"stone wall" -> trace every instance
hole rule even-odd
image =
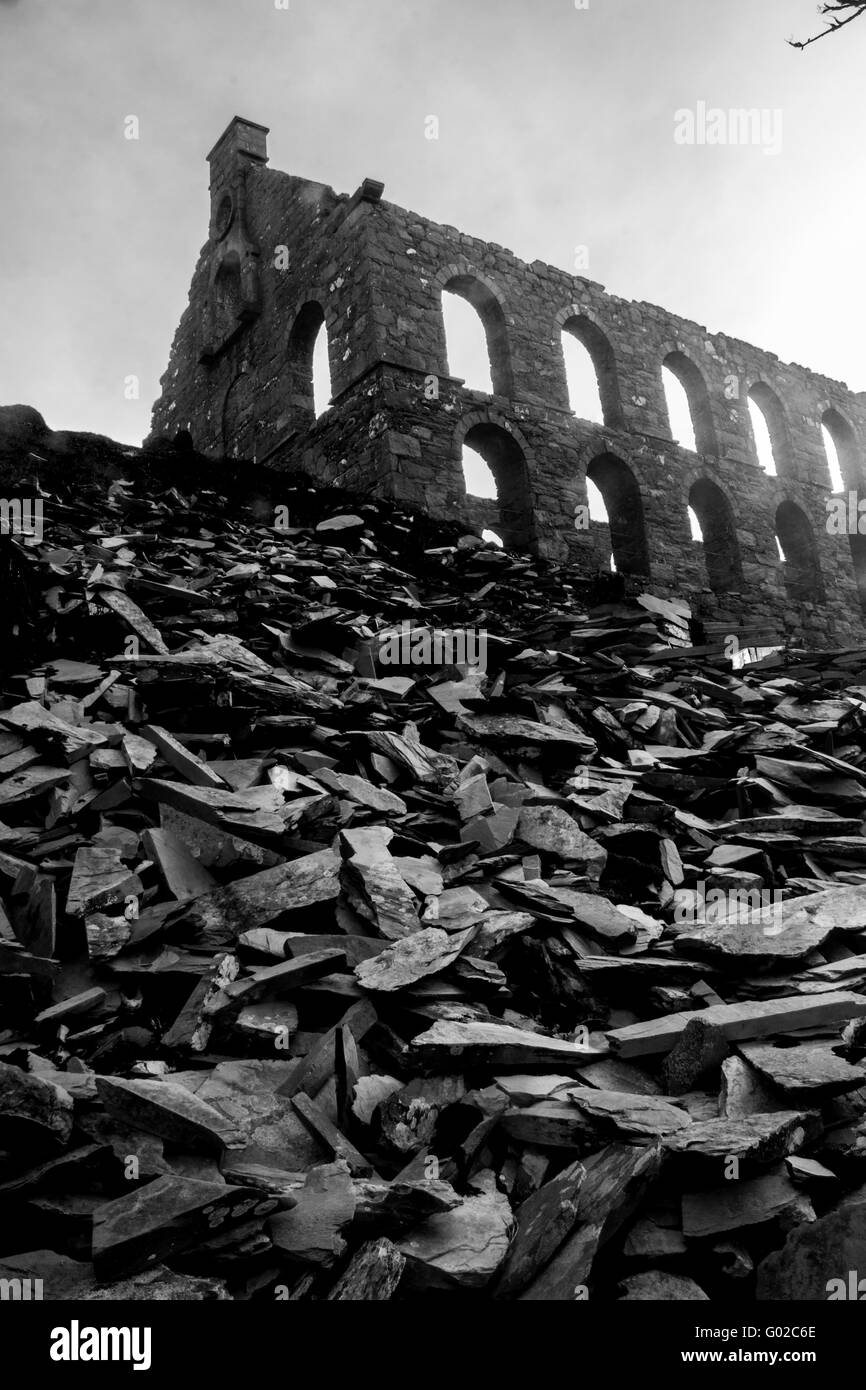
[[[598,284],[536,261],[527,265],[508,251],[385,202],[381,185],[367,179],[350,198],[314,182],[267,169],[264,128],[236,117],[210,154],[212,219],[153,415],[153,435],[189,430],[197,450],[306,471],[324,481],[379,492],[438,515],[493,527],[508,544],[579,564],[589,573],[610,571],[610,554],[629,585],[688,599],[701,617],[736,631],[761,627],[821,645],[863,640],[864,536],[830,533],[827,521],[831,485],[820,425],[826,423],[837,445],[847,490],[861,488],[866,431],[866,394],[660,309],[611,296]],[[449,373],[442,307],[446,288],[473,304],[486,330],[494,395],[471,391]],[[562,344],[563,331],[576,334],[594,359],[605,423],[578,420],[570,409]],[[673,443],[662,382],[663,363],[678,376],[688,395],[699,453]],[[498,504],[467,498],[461,461],[464,442],[483,455],[497,479]],[[312,392],[312,347],[323,322],[328,330],[332,406],[316,420]],[[778,476],[765,474],[758,460],[747,406],[751,393],[769,422]],[[588,522],[586,477],[601,488],[610,528]],[[691,541],[688,505],[700,519],[704,544]]]

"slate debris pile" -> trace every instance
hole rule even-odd
[[[426,1294],[537,1301],[824,1299],[866,1261],[866,651],[778,654],[738,672],[708,643],[692,648],[688,608],[644,595],[586,609],[576,575],[365,498],[348,499],[295,480],[246,511],[214,488],[156,485],[130,456],[128,477],[48,492],[42,540],[9,538],[35,622],[26,639],[39,658],[4,677],[0,729],[0,1279],[42,1279],[45,1298],[404,1300]],[[468,629],[484,636],[484,669],[436,659],[435,635]]]

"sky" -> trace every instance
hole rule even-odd
[[[95,431],[135,445],[143,439],[208,222],[207,153],[234,113],[270,126],[270,166],[353,192],[365,176],[384,179],[386,199],[509,248],[520,257],[575,269],[575,247],[585,247],[581,272],[623,298],[643,299],[846,381],[853,390],[866,389],[861,327],[864,317],[863,176],[866,19],[800,53],[785,42],[816,30],[815,0],[480,0],[0,0],[0,314],[0,402],[34,405],[53,428]],[[674,134],[700,105],[766,111],[765,146],[677,141]],[[129,116],[137,117],[139,139],[125,139]],[[438,119],[438,139],[427,139],[431,115]]]

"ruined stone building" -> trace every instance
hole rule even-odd
[[[153,414],[154,435],[188,430],[198,451],[305,470],[322,481],[393,497],[410,506],[493,529],[508,545],[578,564],[588,575],[616,568],[627,580],[663,597],[685,597],[702,618],[737,629],[760,624],[823,645],[862,641],[866,578],[866,536],[827,524],[832,485],[822,424],[835,444],[846,497],[860,489],[866,437],[866,395],[741,341],[705,329],[653,305],[620,300],[589,280],[538,262],[525,264],[508,251],[383,201],[383,185],[367,178],[352,196],[267,167],[267,129],[236,116],[210,152],[211,223]],[[475,308],[486,332],[493,394],[470,390],[449,372],[442,308],[445,290],[461,296]],[[594,363],[604,421],[577,419],[569,403],[562,335],[577,337]],[[673,442],[663,386],[663,366],[677,377],[688,398],[696,449]],[[497,502],[467,496],[462,463],[464,445],[482,455],[497,481]],[[312,378],[313,344],[325,325],[333,396],[329,408],[316,418]],[[761,409],[772,441],[775,475],[760,465],[750,419],[749,399]],[[609,525],[587,521],[587,480],[603,494]],[[698,520],[703,541],[693,541],[688,508]]]

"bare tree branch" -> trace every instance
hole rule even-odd
[[[836,0],[836,3],[822,3],[819,12],[822,17],[830,17],[827,27],[821,32],[803,41],[788,40],[790,46],[801,50],[845,26],[866,13],[866,0]]]

